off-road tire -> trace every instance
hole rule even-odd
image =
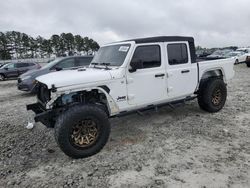
[[[107,114],[100,108],[96,105],[78,105],[70,108],[58,117],[55,126],[55,138],[59,146],[64,153],[70,157],[75,158],[83,158],[91,156],[99,152],[104,146],[107,142],[110,134],[110,123]],[[71,142],[72,131],[74,126],[77,122],[84,121],[85,118],[93,119],[99,131],[98,136],[95,141],[92,145],[84,148],[81,148],[75,144]]]
[[[4,81],[5,80],[5,76],[2,74],[0,74],[0,81]]]
[[[250,67],[250,62],[245,64],[248,66],[246,67]]]
[[[199,89],[198,96],[198,103],[201,109],[202,109],[208,112],[214,113],[220,111],[224,106],[226,101],[227,95],[227,90],[226,85],[222,79],[218,78],[212,78],[207,80],[202,83]],[[214,96],[216,91],[218,91],[219,89],[220,96],[220,100],[218,100],[218,104],[214,104],[213,100],[213,96]]]

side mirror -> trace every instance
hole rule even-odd
[[[55,69],[57,71],[61,71],[63,69],[60,67],[55,66],[54,70]]]
[[[130,64],[131,68],[130,70],[129,68],[129,72],[132,72],[130,73],[135,72],[136,72],[137,69],[142,69],[143,68],[143,64],[142,60],[132,60]]]

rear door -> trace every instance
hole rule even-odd
[[[165,43],[165,47],[167,51],[167,62],[168,60],[167,69],[167,81],[168,89],[167,87],[169,98],[171,99],[176,98],[176,99],[185,97],[193,94],[196,88],[198,81],[198,72],[197,63],[192,63],[191,61],[191,57],[188,42],[168,42],[170,43]]]
[[[18,73],[18,75],[20,75],[28,71],[29,69],[29,63],[17,63],[16,66]]]

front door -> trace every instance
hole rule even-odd
[[[162,59],[161,46],[154,44],[148,44],[146,45],[140,45],[136,46],[131,62],[139,62],[143,65],[134,72],[128,70],[127,75],[127,87],[128,103],[132,105],[137,105],[152,104],[157,101],[161,100],[167,97],[166,82],[166,77],[165,66]]]
[[[18,70],[17,72],[16,64],[15,63],[11,63],[9,64],[5,67],[6,73],[4,74],[8,77],[17,77],[18,75]]]

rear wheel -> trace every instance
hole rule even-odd
[[[250,67],[250,62],[245,64],[247,64],[247,67]]]
[[[198,103],[201,109],[202,109],[209,112],[217,112],[223,108],[226,101],[227,95],[227,90],[226,85],[223,80],[219,79],[210,79],[204,82],[200,87],[198,97]]]
[[[56,122],[55,127],[55,138],[59,146],[64,153],[69,156],[73,158],[82,158],[90,156],[95,154],[101,150],[104,146],[108,140],[110,132],[110,125],[107,114],[101,109],[95,105],[85,105],[81,106],[75,106],[71,108],[59,116]]]
[[[2,74],[0,74],[0,81],[4,81],[5,80],[5,76]]]
[[[235,64],[239,64],[239,60],[237,58],[235,61]]]

